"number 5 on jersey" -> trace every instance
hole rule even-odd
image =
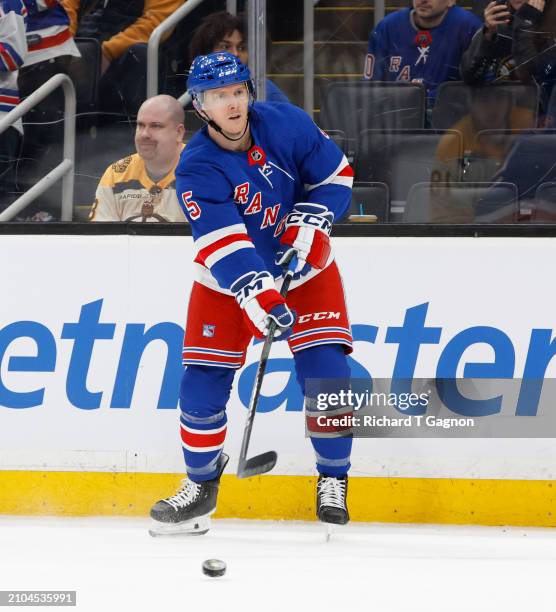
[[[189,199],[192,197],[192,191],[188,191],[181,194],[182,200],[184,205],[187,209],[189,216],[191,220],[195,220],[199,218],[201,214],[201,209],[197,202]]]

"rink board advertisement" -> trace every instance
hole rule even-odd
[[[3,264],[3,295],[0,319],[0,467],[7,475],[17,471],[146,474],[174,474],[184,471],[178,429],[178,392],[181,369],[181,347],[189,291],[193,281],[193,250],[191,237],[159,236],[69,236],[3,236],[0,241],[0,256]],[[397,372],[409,372],[416,378],[434,377],[440,364],[450,358],[459,378],[481,367],[491,368],[492,374],[520,378],[526,374],[556,379],[551,341],[556,323],[554,285],[546,271],[556,255],[556,238],[335,238],[334,248],[344,281],[355,348],[350,360],[353,377],[391,378]],[[352,475],[374,479],[461,479],[551,481],[556,469],[556,441],[550,438],[445,439],[440,434],[437,438],[359,439],[354,442]],[[306,477],[314,474],[313,451],[305,436],[303,403],[286,343],[273,346],[251,444],[251,454],[274,449],[280,458],[272,475]],[[235,471],[245,416],[261,345],[250,346],[245,368],[237,374],[228,410],[229,422],[226,450],[231,456],[229,472]],[[527,418],[538,416],[535,406],[528,406]]]

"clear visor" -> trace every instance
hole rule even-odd
[[[236,106],[245,104],[249,102],[249,93],[247,83],[241,83],[239,84],[205,91],[198,94],[197,98],[202,109],[205,110],[212,110],[220,108]]]

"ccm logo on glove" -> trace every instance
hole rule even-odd
[[[330,235],[332,227],[332,223],[330,219],[324,216],[315,214],[293,212],[288,215],[286,222],[286,228],[294,226],[304,226],[317,228],[325,232]]]
[[[284,233],[281,238],[280,243],[291,248],[286,248],[277,253],[276,263],[281,266],[288,260],[293,250],[298,256],[298,263],[294,271],[295,274],[306,274],[311,268],[322,269],[326,265],[331,251],[329,237],[332,227],[334,216],[325,206],[313,203],[298,203],[286,219]]]
[[[236,301],[242,309],[251,332],[258,338],[262,338],[268,334],[270,321],[274,320],[277,326],[275,334],[276,338],[285,339],[290,335],[297,316],[287,305],[284,298],[275,288],[274,279],[270,273],[265,271],[259,272],[252,271],[239,278],[230,288],[235,295]]]

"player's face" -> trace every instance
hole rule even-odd
[[[183,137],[183,125],[175,122],[168,111],[163,106],[153,105],[149,105],[141,107],[138,113],[135,136],[135,143],[138,154],[146,161],[155,161],[174,157],[181,144]]]
[[[234,31],[225,35],[222,40],[218,42],[212,50],[213,52],[222,51],[228,52],[238,57],[243,64],[247,65],[248,61],[248,56],[247,47],[240,32],[237,30]]]
[[[526,3],[526,0],[510,0],[510,4],[515,11],[519,10],[520,9],[522,5]]]
[[[214,121],[226,132],[232,135],[237,134],[241,134],[245,129],[248,117],[249,95],[246,82],[212,90],[205,91],[202,107],[209,117]]]
[[[455,4],[455,0],[413,0],[413,7],[419,19],[425,22],[428,21],[434,21],[441,17],[449,8]]]

